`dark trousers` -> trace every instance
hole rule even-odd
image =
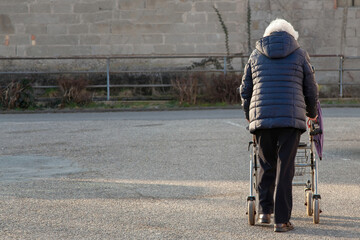
[[[258,173],[259,210],[259,213],[274,213],[274,217],[275,223],[285,223],[290,220],[292,208],[292,182],[295,170],[295,160],[297,149],[300,139],[301,131],[294,128],[280,128],[276,129],[272,129],[256,130],[256,139],[259,149],[259,155],[260,169]],[[274,197],[274,190],[275,192],[275,200]]]

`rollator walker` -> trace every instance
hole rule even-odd
[[[318,157],[315,153],[315,136],[322,134],[322,130],[318,121],[311,121],[309,119],[307,123],[308,127],[309,143],[300,142],[297,150],[297,154],[295,158],[295,173],[292,185],[295,186],[304,186],[304,193],[305,199],[304,203],[306,207],[306,214],[313,217],[313,223],[318,225],[321,211],[320,208],[320,201],[321,197],[318,191],[318,160],[321,160],[322,154]],[[258,193],[257,186],[257,182],[258,170],[260,166],[258,160],[258,147],[255,140],[255,136],[253,134],[253,141],[249,141],[248,149],[250,152],[250,192],[247,198],[247,208],[248,222],[251,226],[255,224],[256,210],[256,194]],[[302,182],[297,182],[298,177],[302,178]]]

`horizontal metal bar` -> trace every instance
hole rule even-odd
[[[319,69],[315,68],[315,72],[320,72],[325,71],[330,72],[332,71],[337,72],[341,70],[339,69]]]
[[[222,58],[226,56],[226,57],[233,58],[246,58],[250,56],[248,55],[236,54],[228,55],[221,53],[217,54],[207,54],[185,55],[175,55],[171,54],[171,55],[167,54],[163,55],[96,55],[74,56],[66,56],[44,57],[0,57],[0,60],[62,60],[81,59],[85,60],[100,59],[106,60],[107,59],[159,59],[164,58],[162,59],[175,58]]]
[[[126,85],[110,85],[110,87],[114,87],[118,88],[125,87],[132,87],[136,88],[147,87],[171,87],[174,85],[170,84],[141,84],[137,85],[133,84],[128,84]]]
[[[111,71],[110,74],[131,73],[189,73],[194,72],[192,73],[203,72],[221,72],[219,73],[223,72],[223,68],[222,70],[174,70],[156,71],[143,71],[139,70],[135,71]],[[243,70],[229,70],[226,72],[243,72]]]
[[[342,85],[353,86],[360,85],[360,83],[342,83]],[[337,83],[337,85],[338,85],[338,84]]]
[[[184,72],[189,73],[194,72],[192,73],[203,72],[218,72],[222,73],[224,71],[222,70],[175,70],[155,71],[143,71],[139,70],[133,71],[125,70],[127,71],[112,71],[108,72],[111,74],[132,73],[186,73]],[[93,73],[106,74],[106,71],[66,71],[62,72],[0,72],[0,75],[12,74],[16,75],[16,74],[20,75],[25,74],[82,74]],[[244,71],[242,70],[229,70],[226,72],[238,72],[240,73]]]
[[[150,87],[172,87],[172,84],[125,84],[123,85],[108,85],[112,88],[133,88]],[[88,88],[102,88],[107,87],[107,85],[89,85]]]
[[[306,146],[308,145],[304,146],[299,146],[298,149],[303,149],[301,150],[310,149],[310,146]],[[321,85],[320,83],[319,85]],[[337,83],[337,85],[338,85],[338,84]]]
[[[122,85],[110,85],[110,87],[115,88],[132,88],[151,87],[172,87],[172,85],[170,84],[144,84],[140,85],[132,84],[126,84]],[[58,86],[33,86],[34,89],[43,89],[58,88]],[[88,88],[103,88],[107,87],[107,85],[89,85]],[[338,83],[325,83],[323,84],[319,83],[319,85],[338,85]],[[358,84],[350,84],[344,83],[343,85],[351,86],[356,85],[360,85],[360,83]],[[310,147],[298,147],[298,149],[310,149]]]
[[[312,164],[308,164],[307,162],[307,164],[303,163],[305,164],[300,163],[296,163],[295,166],[296,167],[307,167],[312,166]]]
[[[122,85],[109,85],[109,87],[114,88],[134,88],[151,87],[155,87],[153,88],[160,87],[172,87],[172,84],[138,84],[140,85],[134,84],[126,84]],[[45,89],[58,88],[58,86],[33,86],[34,89]],[[108,86],[106,85],[88,85],[87,88],[105,88]]]
[[[316,57],[315,58],[317,57],[322,58],[335,57],[339,58],[337,57],[344,57],[343,55],[333,54],[313,54],[308,56],[312,57]]]
[[[345,71],[360,71],[360,69],[349,69],[344,68],[344,69],[341,70]]]
[[[293,182],[292,185],[295,186],[307,186],[307,183]]]
[[[40,72],[0,72],[0,74],[15,74],[13,75],[20,74],[18,75],[27,74],[79,74],[96,73],[106,73],[106,71],[59,71],[53,72],[51,71],[47,72],[44,71]]]
[[[150,100],[158,102],[163,101],[167,101],[172,100],[175,98],[167,97],[157,97],[155,100],[155,98],[150,96],[148,97],[142,97],[138,96],[130,97],[122,97],[112,96],[111,99],[115,101],[123,101],[127,102],[132,101],[145,101]],[[54,101],[62,99],[61,97],[51,97],[53,98],[45,97],[36,97],[35,100],[44,102],[54,100]],[[91,98],[95,101],[107,101],[107,97],[106,96],[104,97],[93,97]]]
[[[339,85],[339,83],[319,83],[318,81],[318,85],[325,85],[323,86],[330,85]],[[360,83],[359,84],[360,86]]]
[[[168,87],[173,86],[170,84],[157,84],[153,85],[149,84],[138,85],[131,84],[127,85],[110,85],[110,87]],[[321,84],[323,83],[318,83],[318,85],[340,85],[337,83],[327,83]],[[91,87],[94,88],[99,87],[103,87],[107,85],[91,85],[87,87]],[[342,85],[360,85],[360,83],[345,83]],[[299,147],[299,149],[310,149],[310,147]]]
[[[222,53],[216,53],[208,55],[210,54],[180,55],[182,54],[175,55],[171,54],[159,55],[95,55],[73,56],[65,56],[43,57],[0,57],[0,60],[64,60],[81,59],[85,60],[102,59],[104,60],[109,59],[145,59],[178,58],[225,58],[223,57],[232,58],[247,58],[250,56],[239,53],[229,55]],[[314,55],[310,55],[310,57],[328,58],[329,57],[345,57],[342,55],[332,54],[326,55],[316,54]],[[350,59],[355,59],[359,57],[346,57],[345,59],[349,58]]]
[[[335,71],[333,72],[337,71],[341,71],[341,69],[316,69],[315,67],[315,71],[317,72],[322,71],[329,71],[327,72]],[[360,71],[360,67],[359,69],[342,69],[342,71]]]
[[[360,59],[360,56],[352,56],[354,57],[350,56],[345,57],[344,55],[344,60],[349,59]]]
[[[318,83],[318,85],[339,85],[339,83]],[[342,83],[342,85],[348,85],[350,86],[355,85],[353,86],[357,85],[360,85],[360,83]]]

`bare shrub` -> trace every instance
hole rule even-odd
[[[0,89],[1,103],[2,107],[6,109],[10,109],[21,108],[25,109],[35,105],[33,88],[28,80],[15,81],[13,80],[12,82],[8,84],[5,88]]]
[[[199,75],[195,74],[187,74],[189,75],[181,76],[176,76],[174,80],[171,80],[172,85],[176,93],[180,104],[187,103],[192,104],[196,104],[197,102],[198,91],[199,83]]]
[[[70,79],[59,79],[58,82],[61,94],[62,102],[61,106],[62,105],[70,104],[73,103],[81,105],[84,105],[89,103],[92,102],[92,96],[90,92],[86,89],[88,85],[87,81],[83,79],[78,79],[74,80]]]
[[[204,81],[205,87],[205,92],[204,96],[205,100],[212,102],[225,102],[231,104],[240,103],[240,97],[237,90],[241,83],[241,75],[233,73],[229,73],[227,74],[212,74],[208,81]]]
[[[345,85],[343,88],[343,97],[348,98],[356,98],[360,96],[360,87],[359,85],[355,86],[357,85]]]
[[[322,98],[335,98],[339,97],[339,86],[331,85],[319,85],[319,97]]]

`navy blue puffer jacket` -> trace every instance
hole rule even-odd
[[[318,90],[314,75],[313,69],[309,61],[309,57],[305,50],[301,48],[296,40],[291,35],[286,32],[273,32],[270,36],[260,39],[256,44],[256,48],[251,55],[247,64],[245,67],[240,92],[246,117],[250,122],[249,129],[252,134],[259,129],[288,128],[299,128],[302,132],[306,131],[306,116],[313,118],[317,115],[316,103],[318,98]]]

